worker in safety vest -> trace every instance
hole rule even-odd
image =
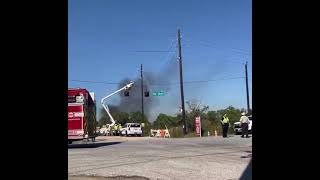
[[[116,135],[117,124],[114,124],[112,127],[112,134],[111,132],[112,136],[114,136]]]
[[[229,119],[227,116],[227,114],[225,114],[222,118],[221,122],[222,124],[223,136],[224,138],[227,137],[228,129],[230,124]]]
[[[118,124],[115,124],[114,127],[114,135],[117,136],[117,132]]]
[[[119,133],[120,134],[122,132],[120,132],[122,128],[122,125],[120,123],[118,127]]]
[[[247,117],[245,112],[244,112],[240,115],[242,115],[240,119],[240,123],[242,130],[242,136],[241,136],[243,139],[245,134],[247,139],[249,137],[248,134],[248,126],[250,122],[249,123],[249,118]]]
[[[122,128],[120,123],[119,125],[118,123],[117,128],[117,134],[119,137],[120,133],[120,129]]]

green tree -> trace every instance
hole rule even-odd
[[[192,132],[195,131],[195,124],[194,126],[195,117],[200,116],[201,119],[205,119],[206,117],[206,112],[209,108],[210,107],[206,105],[202,105],[201,102],[199,102],[195,100],[191,101],[187,101],[188,110],[186,112],[186,118],[187,130],[188,132]]]
[[[221,118],[218,112],[216,111],[208,111],[206,115],[207,120],[210,121],[211,129],[210,128],[210,133],[213,134],[214,132],[215,129],[218,133],[219,135],[222,131],[222,128],[220,120]]]
[[[122,125],[123,125],[129,121],[129,113],[123,112],[115,112],[113,115],[114,120],[115,118],[116,123],[118,123]]]
[[[109,124],[107,123],[111,123],[109,116],[107,114],[103,108],[102,107],[99,111],[100,113],[100,117],[98,122],[98,126],[101,127],[104,125]]]
[[[121,124],[127,121],[129,116],[128,113],[122,112],[120,112],[118,108],[115,106],[108,106],[109,108],[110,113],[115,121],[117,122],[115,123],[119,123]],[[99,127],[102,127],[103,125],[110,124],[111,122],[109,115],[107,113],[104,108],[101,108],[99,112],[100,112],[100,116],[98,124]]]
[[[142,113],[138,111],[136,112],[130,112],[129,115],[128,119],[129,121],[127,122],[132,123],[145,123],[147,122],[147,118],[144,114],[144,117],[142,117]]]
[[[171,116],[161,113],[160,113],[156,119],[153,124],[153,127],[156,129],[165,129],[167,127],[168,129],[172,127],[177,127],[178,125],[178,118],[176,117]]]
[[[217,126],[211,121],[206,118],[205,119],[201,119],[201,130],[202,136],[207,136],[208,134],[207,135],[208,131],[209,131],[211,135],[214,134],[214,130],[220,131],[219,130],[221,129]]]

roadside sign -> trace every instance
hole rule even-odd
[[[201,137],[201,122],[200,115],[199,117],[195,117],[195,127],[196,135],[200,137]]]

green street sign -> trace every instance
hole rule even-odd
[[[165,92],[163,91],[156,91],[151,94],[154,96],[164,96],[165,94]]]
[[[158,96],[164,96],[166,94],[163,92],[158,92]]]

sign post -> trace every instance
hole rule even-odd
[[[201,137],[201,121],[200,116],[196,117],[195,118],[195,123],[196,135],[200,137]]]

